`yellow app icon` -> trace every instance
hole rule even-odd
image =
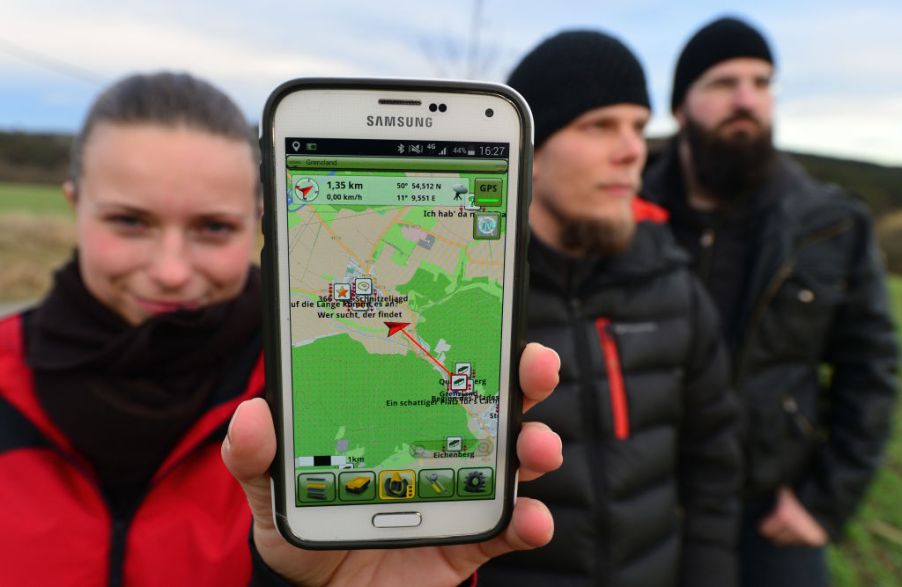
[[[412,499],[415,495],[415,474],[413,470],[387,470],[379,472],[379,481],[378,486],[380,499],[387,500],[399,500]]]

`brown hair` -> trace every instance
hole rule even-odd
[[[77,192],[78,181],[82,172],[84,149],[94,128],[101,123],[123,124],[150,124],[173,128],[181,126],[249,143],[255,161],[257,157],[257,142],[252,129],[236,104],[223,92],[209,83],[185,73],[160,72],[153,74],[138,74],[127,77],[115,83],[102,92],[93,103],[82,127],[73,144],[70,168],[70,179]],[[259,197],[260,189],[258,184],[257,192]]]

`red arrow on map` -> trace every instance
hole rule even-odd
[[[400,331],[424,353],[450,377],[453,374],[407,332],[404,329],[411,324],[410,323],[400,322],[383,322],[388,328],[388,338]]]
[[[312,186],[302,187],[304,188],[296,186],[295,188],[296,190],[301,192],[302,194],[302,198],[305,199],[310,191],[312,190]]]
[[[389,328],[388,337],[390,337],[400,331],[407,327],[411,323],[405,322],[383,322]]]

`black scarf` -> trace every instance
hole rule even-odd
[[[45,301],[26,319],[26,358],[34,373],[37,396],[49,415],[93,466],[107,496],[114,501],[139,494],[188,427],[205,411],[222,380],[224,371],[260,331],[261,305],[259,270],[252,266],[244,291],[232,300],[196,310],[179,311],[156,316],[134,327],[91,295],[82,281],[76,257],[56,272],[54,284]]]

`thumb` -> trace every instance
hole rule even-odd
[[[274,525],[272,516],[270,479],[269,470],[275,455],[276,445],[275,433],[271,413],[267,404],[262,398],[256,398],[244,402],[238,406],[231,420],[226,438],[223,442],[221,453],[226,467],[239,482],[247,497],[256,528],[260,530],[272,529]]]

